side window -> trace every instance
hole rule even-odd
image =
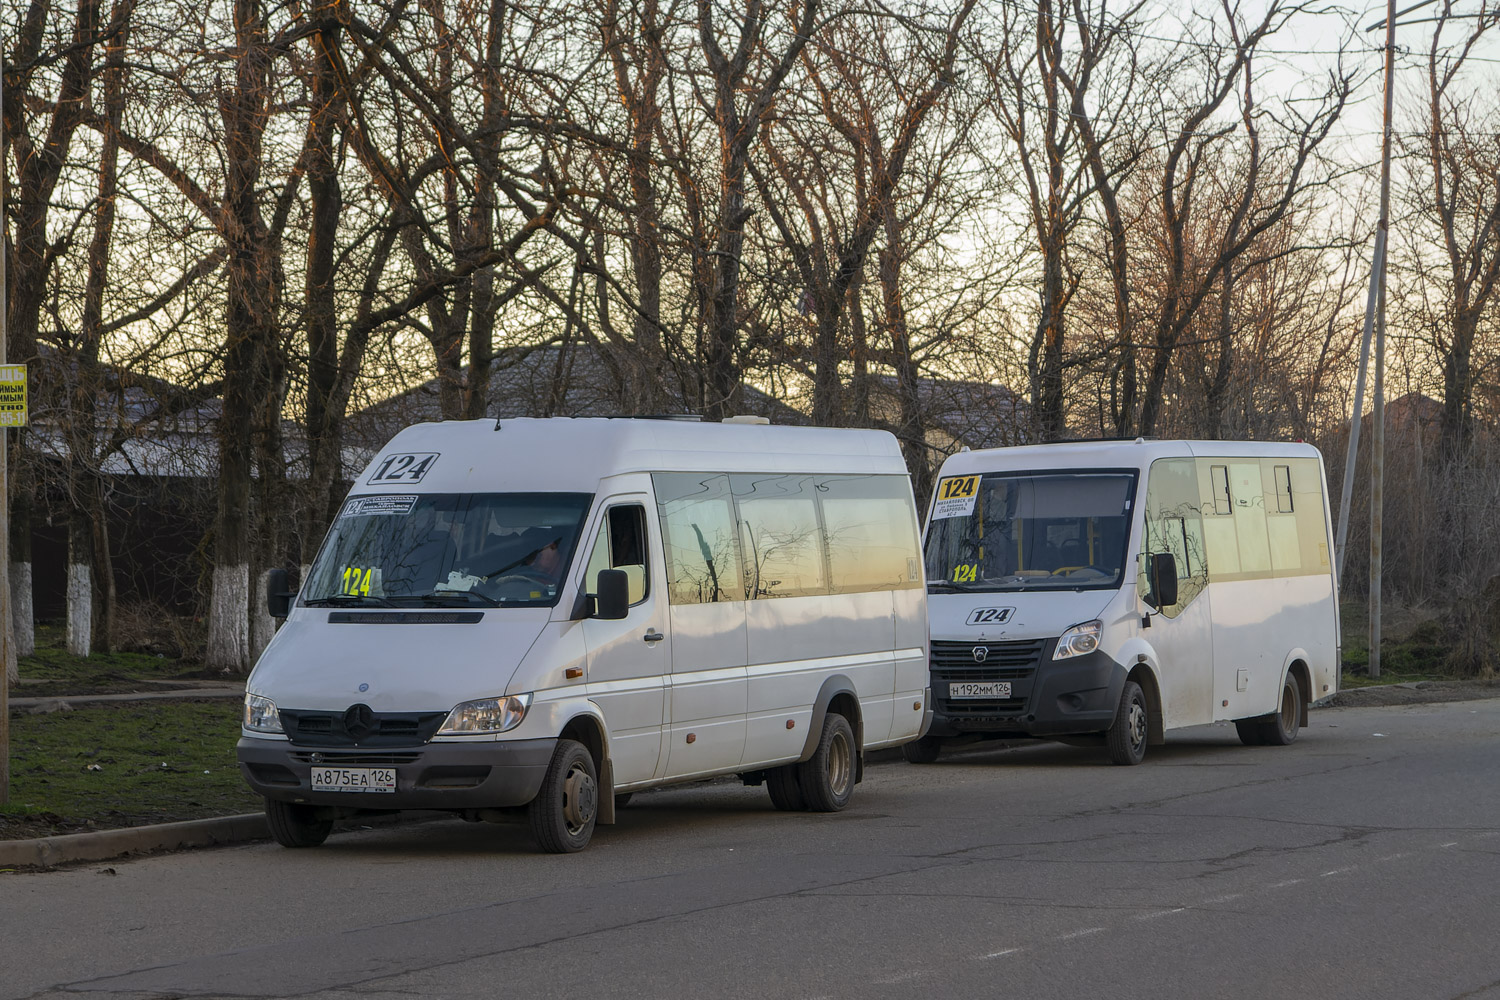
[[[1213,465],[1210,470],[1210,475],[1213,491],[1213,513],[1220,516],[1232,514],[1232,506],[1228,467],[1224,465]]]
[[[1178,603],[1160,610],[1168,617],[1176,617],[1207,585],[1207,573],[1203,517],[1199,508],[1199,495],[1196,465],[1192,459],[1167,459],[1154,462],[1150,468],[1144,513],[1145,533],[1142,549],[1143,556],[1138,577],[1138,593],[1144,599],[1150,592],[1147,571],[1154,553],[1169,553],[1173,555],[1178,577]]]
[[[644,508],[638,504],[615,505],[607,509],[588,562],[585,579],[585,593],[597,594],[599,572],[604,569],[620,569],[626,572],[629,580],[629,597],[631,606],[644,600],[648,592],[648,576],[647,543]]]
[[[663,473],[653,476],[662,531],[670,603],[680,605],[744,600],[744,593],[735,515],[727,475]]]
[[[923,584],[910,489],[904,477],[887,475],[819,477],[815,482],[826,531],[831,589],[834,594],[919,588]]]
[[[819,515],[815,477],[806,475],[736,474],[731,480],[745,554],[745,583],[751,599],[819,595],[829,593],[825,560],[826,556]]]

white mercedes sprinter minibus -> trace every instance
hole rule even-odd
[[[1309,445],[1139,440],[1132,442],[1084,442],[963,452],[944,462],[931,506],[925,542],[931,628],[931,685],[935,717],[929,734],[903,749],[912,762],[935,761],[943,742],[967,738],[1046,737],[1104,745],[1115,763],[1134,764],[1171,729],[1233,719],[1245,744],[1288,744],[1305,724],[1308,704],[1336,692],[1340,658],[1336,582],[1333,576],[1325,476],[1319,452]]]
[[[421,424],[401,431],[359,477],[293,602],[283,575],[271,583],[272,614],[286,620],[248,678],[239,761],[246,780],[264,799],[272,833],[285,846],[314,846],[325,839],[335,818],[361,810],[448,809],[472,820],[526,819],[541,849],[578,851],[634,790],[728,773],[767,786],[777,809],[840,810],[861,778],[863,751],[914,740],[927,719],[926,599],[913,494],[896,439],[884,432],[661,420],[558,418]]]

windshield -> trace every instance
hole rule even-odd
[[[1110,472],[1003,473],[946,477],[940,480],[925,545],[927,579],[932,592],[1118,588],[1122,578],[1136,478],[1134,471]]]
[[[365,605],[379,606],[462,605],[485,606],[535,606],[554,605],[592,496],[578,493],[515,493],[505,494],[380,495],[350,497],[329,532],[301,594],[306,606]]]

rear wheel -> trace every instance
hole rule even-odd
[[[330,834],[334,822],[332,818],[320,818],[316,807],[267,799],[265,803],[265,812],[271,834],[281,846],[289,848],[306,848],[320,846]]]
[[[1296,741],[1301,720],[1302,700],[1299,682],[1295,674],[1289,672],[1284,682],[1278,711],[1264,717],[1260,724],[1261,742],[1266,745],[1284,746]]]
[[[1113,763],[1121,765],[1135,765],[1141,763],[1145,756],[1149,729],[1149,712],[1143,692],[1136,682],[1126,681],[1123,687],[1121,698],[1115,719],[1105,735],[1109,756]]]
[[[590,841],[598,814],[598,787],[594,762],[586,747],[573,740],[560,738],[537,796],[528,807],[528,820],[535,841],[542,850],[549,853],[572,853],[582,850]]]
[[[907,762],[915,764],[929,764],[938,760],[941,750],[941,740],[937,737],[929,735],[903,745],[901,749],[904,758]]]
[[[798,765],[793,764],[770,769],[766,774],[766,786],[774,807],[781,811],[803,811],[807,806],[798,778]]]
[[[823,731],[816,750],[810,759],[798,765],[798,777],[807,808],[812,811],[825,812],[841,811],[848,804],[853,792],[858,761],[858,750],[852,726],[844,716],[830,713],[825,716]]]
[[[1262,729],[1263,723],[1260,718],[1235,720],[1235,724],[1238,735],[1242,743],[1247,746],[1254,746],[1263,745]]]

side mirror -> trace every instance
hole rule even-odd
[[[603,620],[621,620],[627,617],[629,606],[629,576],[623,569],[606,569],[599,571],[593,617]]]
[[[1149,579],[1151,603],[1158,609],[1178,604],[1178,578],[1174,555],[1170,553],[1155,553],[1150,556]]]
[[[288,617],[294,593],[288,592],[288,574],[286,570],[278,568],[269,571],[267,577],[267,590],[266,597],[268,613],[272,618],[283,619]]]

